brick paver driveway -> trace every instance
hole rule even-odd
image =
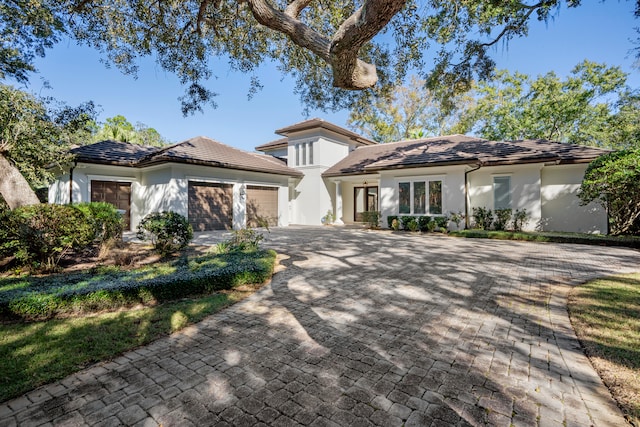
[[[570,325],[566,309],[566,294],[572,285],[597,276],[639,268],[640,253],[634,250],[585,246],[475,240],[346,229],[294,227],[272,231],[266,244],[284,254],[283,270],[274,277],[273,283],[248,299],[180,333],[0,405],[0,425],[138,425],[143,426],[272,425],[510,425],[623,426],[624,419],[581,350]],[[210,238],[201,234],[200,242]]]

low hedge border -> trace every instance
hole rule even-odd
[[[190,259],[182,258],[173,262],[159,264],[132,270],[123,270],[116,267],[103,267],[87,272],[39,277],[0,278],[0,316],[6,319],[42,320],[72,313],[79,314],[141,304],[146,305],[190,296],[208,294],[246,284],[263,283],[272,276],[277,254],[271,250],[258,250],[215,255],[206,255]]]
[[[455,237],[478,238],[484,238],[504,240],[516,240],[542,242],[563,243],[569,243],[606,246],[619,246],[640,249],[640,237],[636,236],[613,236],[595,235],[571,233],[537,232],[520,232],[498,231],[471,229],[465,230],[452,231],[448,234]]]

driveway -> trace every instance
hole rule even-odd
[[[370,425],[391,426],[410,425],[623,426],[626,422],[578,344],[567,315],[566,296],[572,286],[598,276],[638,270],[640,251],[618,248],[449,238],[441,235],[396,234],[334,227],[293,227],[271,231],[265,244],[283,254],[282,271],[275,275],[272,283],[247,299],[186,330],[0,405],[0,425],[117,425],[162,426],[255,425]],[[223,237],[220,233],[198,234],[197,243],[216,241]]]

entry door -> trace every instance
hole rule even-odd
[[[378,211],[378,187],[354,187],[354,222],[362,222],[362,213],[366,211]]]

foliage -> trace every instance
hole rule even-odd
[[[570,8],[580,6],[579,0],[550,0],[534,4],[472,0],[464,2],[438,2],[415,0],[368,0],[363,2],[268,2],[264,0],[187,2],[158,1],[151,7],[144,2],[125,0],[11,2],[3,0],[0,9],[3,26],[2,48],[9,53],[1,60],[5,74],[25,78],[33,64],[33,56],[42,56],[46,49],[64,36],[96,48],[106,55],[106,62],[116,66],[126,73],[136,74],[139,59],[152,56],[163,70],[175,74],[186,90],[182,101],[184,113],[197,111],[207,104],[215,105],[215,94],[208,84],[220,66],[250,74],[249,96],[262,86],[256,74],[261,64],[275,61],[280,71],[295,78],[295,91],[308,107],[334,110],[369,101],[374,91],[344,90],[369,88],[378,80],[376,91],[380,94],[388,93],[392,85],[402,82],[409,69],[421,70],[430,88],[442,88],[445,93],[461,93],[469,90],[471,80],[491,77],[495,65],[488,53],[497,43],[528,35],[530,21],[553,19],[563,4]]]
[[[470,229],[451,231],[449,234],[456,237],[477,238],[483,238],[503,240],[518,240],[540,242],[569,243],[578,244],[609,246],[618,246],[636,248],[640,249],[640,237],[630,236],[615,236],[591,234],[560,232],[526,232],[504,231]]]
[[[485,138],[494,140],[542,139],[586,145],[606,147],[623,147],[637,143],[640,132],[640,107],[639,94],[629,89],[627,85],[627,75],[618,67],[612,67],[588,61],[584,61],[575,67],[567,78],[561,79],[553,72],[534,78],[517,72],[499,71],[495,80],[480,83],[475,89],[478,103],[462,114],[460,122],[455,131],[461,133],[474,132]]]
[[[175,212],[149,213],[139,224],[137,228],[137,237],[142,240],[150,240],[157,252],[163,256],[176,252],[186,247],[193,238],[193,230],[187,219],[183,216]]]
[[[633,425],[640,423],[640,316],[638,312],[640,305],[640,274],[636,273],[631,275],[617,276],[596,280],[573,288],[567,304],[573,326],[593,365]]]
[[[52,99],[41,99],[8,85],[0,84],[0,153],[14,164],[33,189],[48,185],[52,177],[51,165],[63,165],[69,158],[67,151],[71,144],[77,143],[91,133],[90,127],[96,114],[92,101],[76,107],[71,107],[58,104]]]
[[[392,225],[394,220],[397,221],[398,217],[399,216],[394,215],[390,215],[388,216],[387,217],[387,222],[388,228],[392,229]]]
[[[526,210],[527,209],[516,209],[515,213],[513,215],[513,230],[517,232],[522,231],[523,226],[528,220],[529,216]]]
[[[140,309],[95,314],[91,316],[68,317],[33,323],[14,322],[3,324],[0,333],[0,361],[0,376],[4,379],[0,384],[0,401],[4,401],[21,395],[39,386],[65,377],[93,363],[111,360],[124,352],[145,345],[197,322],[244,298],[251,293],[234,290],[194,299],[183,299]]]
[[[244,284],[264,282],[271,276],[276,256],[274,251],[246,251],[217,255],[207,255],[190,259],[182,258],[169,263],[162,263],[131,270],[120,269],[116,267],[96,269],[92,271],[59,275],[0,278],[0,315],[7,317],[17,317],[27,319],[49,318],[68,313],[83,313],[170,300],[193,295],[209,294],[219,290],[228,289]]]
[[[92,138],[94,142],[106,140],[112,140],[149,146],[162,147],[170,143],[155,129],[149,127],[142,123],[138,122],[135,127],[122,115],[118,115],[113,117],[107,118],[105,122]]]
[[[419,230],[423,232],[425,232],[429,230],[429,223],[432,222],[430,217],[428,216],[421,216],[419,217],[418,218],[418,222]]]
[[[425,87],[426,81],[413,75],[408,86],[396,86],[388,96],[381,96],[373,102],[354,105],[350,112],[348,123],[353,129],[360,132],[365,136],[379,143],[384,143],[410,139],[418,139],[430,136],[444,135],[449,133],[457,119],[458,110],[470,102],[468,96],[459,96],[451,102],[457,107],[447,109],[443,108],[435,94]]]
[[[437,227],[441,229],[443,228],[447,228],[449,220],[450,219],[446,216],[438,216],[433,218],[435,222]]]
[[[394,218],[391,222],[390,228],[395,231],[398,231],[400,228],[400,221],[396,218]]]
[[[512,216],[512,209],[496,209],[494,215],[494,221],[493,223],[495,230],[502,231],[507,229],[508,225],[511,220]]]
[[[465,220],[465,215],[464,213],[459,211],[460,212],[450,212],[449,216],[449,220],[454,223],[456,224],[456,229],[460,229],[460,223]]]
[[[8,214],[7,223],[1,227],[6,229],[3,234],[6,239],[1,245],[6,248],[10,247],[14,250],[16,259],[25,264],[33,263],[36,267],[55,268],[63,256],[71,250],[79,250],[87,247],[92,243],[94,236],[94,229],[83,212],[73,206],[63,205],[40,204],[16,208]]]
[[[329,209],[325,215],[323,216],[321,220],[322,224],[328,225],[333,223],[336,219],[336,217],[333,211],[334,210]]]
[[[412,216],[401,216],[399,219],[403,230],[409,230],[409,224],[413,222],[416,222],[417,225],[417,223],[416,218]]]
[[[104,202],[86,202],[73,205],[78,209],[84,213],[93,228],[94,238],[99,244],[112,239],[121,238],[124,227],[123,218],[114,205]]]
[[[366,211],[362,213],[362,221],[367,224],[368,228],[375,229],[379,228],[380,220],[380,212],[378,211]]]
[[[416,218],[413,218],[407,222],[404,226],[405,230],[407,230],[411,232],[414,232],[419,231],[419,226]]]
[[[226,242],[228,245],[228,250],[232,252],[245,251],[254,251],[258,249],[261,241],[265,239],[262,233],[250,228],[244,228],[237,230],[233,230],[231,238]]]
[[[591,162],[586,171],[579,192],[579,196],[583,205],[593,202],[601,204],[608,212],[610,224],[610,233],[615,234],[640,234],[640,148],[634,148],[610,153],[602,156]]]
[[[474,220],[474,224],[477,229],[487,230],[491,229],[491,226],[493,222],[493,214],[491,210],[487,208],[481,207],[472,207],[472,216]]]

